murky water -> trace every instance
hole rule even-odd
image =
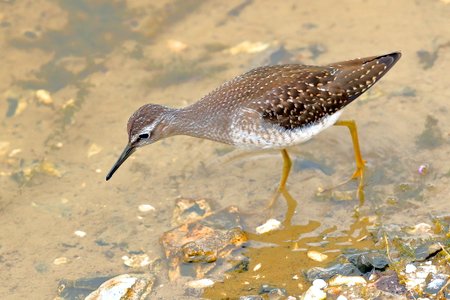
[[[266,220],[264,208],[278,184],[282,163],[278,152],[241,153],[226,145],[182,136],[168,139],[136,152],[108,183],[103,179],[127,142],[126,122],[133,111],[144,103],[153,102],[178,107],[190,104],[221,83],[255,66],[288,61],[309,64],[320,64],[400,50],[404,55],[397,65],[365,95],[347,108],[342,118],[357,120],[363,154],[368,166],[364,205],[356,209],[359,203],[355,198],[356,182],[345,185],[332,195],[317,196],[317,188],[331,186],[349,177],[355,169],[351,141],[345,128],[333,127],[313,140],[290,151],[295,165],[288,182],[289,193],[298,201],[297,210],[283,234],[267,237],[272,247],[250,247],[248,255],[254,258],[249,268],[262,264],[260,277],[255,277],[250,272],[234,275],[214,290],[207,290],[205,295],[214,298],[250,293],[264,283],[283,285],[291,294],[300,294],[303,288],[291,278],[320,263],[309,261],[302,251],[291,251],[293,243],[300,249],[311,247],[326,236],[330,239],[322,251],[338,254],[348,248],[367,248],[378,247],[363,239],[368,227],[378,224],[415,224],[429,221],[430,216],[448,213],[450,173],[450,95],[448,71],[450,67],[450,2],[442,0],[416,1],[272,1],[122,1],[4,1],[0,2],[0,119],[0,268],[0,299],[23,299],[33,295],[41,299],[53,299],[60,279],[71,280],[131,272],[123,263],[122,256],[132,253],[147,253],[152,259],[164,256],[158,238],[169,229],[175,198],[208,198],[216,210],[233,204],[240,207],[249,232]],[[161,274],[156,283],[170,288],[157,288],[154,295],[163,298],[179,297],[185,292],[181,284],[172,284]],[[271,216],[283,220],[286,208],[281,197]],[[145,213],[138,210],[140,204],[151,204],[156,210]],[[426,176],[418,173],[421,164],[429,167]],[[284,262],[289,255],[300,255],[291,261]],[[85,236],[75,235],[75,231],[86,232]]]

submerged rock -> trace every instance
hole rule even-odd
[[[414,252],[415,257],[415,261],[424,261],[434,256],[442,250],[442,246],[439,242],[429,241],[428,241],[423,244],[417,247]]]
[[[273,300],[278,299],[283,299],[285,298],[287,294],[285,289],[272,286],[268,285],[269,284],[264,284],[260,287],[259,292],[260,295],[267,294],[269,298],[269,299]]]
[[[368,251],[370,252],[365,252],[347,255],[346,256],[349,262],[353,264],[360,272],[364,274],[370,272],[375,269],[379,270],[383,270],[389,265],[389,261],[385,254],[377,251]]]
[[[426,281],[426,285],[424,289],[424,292],[428,294],[436,295],[438,293],[444,288],[447,283],[449,279],[449,275],[443,274],[432,274],[431,272],[430,276],[427,276]]]
[[[190,263],[204,263],[202,264],[196,264],[190,269],[194,269],[189,275],[197,278],[201,278],[208,272],[214,268],[215,264],[203,264],[206,263],[214,263],[220,258],[228,257],[234,250],[239,248],[248,239],[246,234],[241,228],[240,219],[237,208],[233,206],[227,208],[195,222],[184,224],[164,233],[161,240],[166,256],[169,261],[169,278],[172,280],[176,279],[181,273],[180,266],[186,266]]]
[[[375,285],[375,287],[379,290],[387,292],[391,294],[396,294],[401,295],[405,293],[406,292],[406,288],[404,284],[400,283],[399,277],[395,271],[389,271],[380,275],[380,277],[376,280]]]
[[[320,279],[316,279],[308,290],[304,293],[303,298],[303,300],[319,300],[326,299],[326,294],[324,290],[323,289],[328,285],[325,281]]]
[[[105,282],[96,290],[87,296],[84,300],[109,300],[113,299],[128,300],[145,300],[152,290],[154,282],[154,276],[150,274],[123,274],[110,279]]]
[[[239,300],[263,300],[264,298],[262,296],[258,295],[249,295],[245,296],[241,296],[240,295]]]
[[[306,273],[306,276],[309,281],[313,281],[316,279],[322,279],[327,280],[331,278],[336,275],[353,276],[358,276],[362,274],[356,266],[350,263],[345,263],[343,264],[337,264],[327,268],[316,267],[308,270]]]
[[[204,199],[188,199],[182,198],[177,200],[173,213],[172,220],[172,226],[178,226],[187,223],[195,222],[206,217],[212,213],[211,205]]]

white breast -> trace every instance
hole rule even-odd
[[[258,124],[250,123],[250,121],[242,120],[238,123],[233,123],[231,127],[231,138],[235,146],[246,148],[260,148],[264,149],[275,148],[283,148],[303,143],[307,141],[320,132],[336,123],[343,111],[339,111],[331,115],[326,117],[316,124],[291,130],[277,125],[267,124]]]

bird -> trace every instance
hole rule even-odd
[[[362,190],[365,166],[360,149],[355,120],[339,120],[344,108],[364,93],[386,74],[401,57],[400,51],[387,54],[343,61],[320,66],[297,64],[274,65],[255,68],[224,83],[196,102],[183,108],[173,108],[157,104],[146,104],[137,109],[130,117],[127,124],[128,143],[116,162],[106,176],[106,180],[110,179],[123,162],[139,148],[156,142],[165,138],[177,135],[186,135],[228,144],[238,148],[257,149],[280,149],[283,159],[283,166],[281,178],[277,190],[277,194],[285,190],[292,163],[287,148],[307,141],[330,126],[344,126],[349,129],[352,139],[355,157],[356,169],[350,179],[360,178],[358,191]]]

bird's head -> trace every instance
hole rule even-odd
[[[127,126],[128,138],[128,143],[117,161],[107,175],[105,180],[109,180],[115,172],[128,157],[140,147],[151,144],[167,136],[168,136],[167,124],[170,119],[170,112],[172,109],[164,106],[153,104],[146,104],[133,113],[131,117],[129,118]]]

